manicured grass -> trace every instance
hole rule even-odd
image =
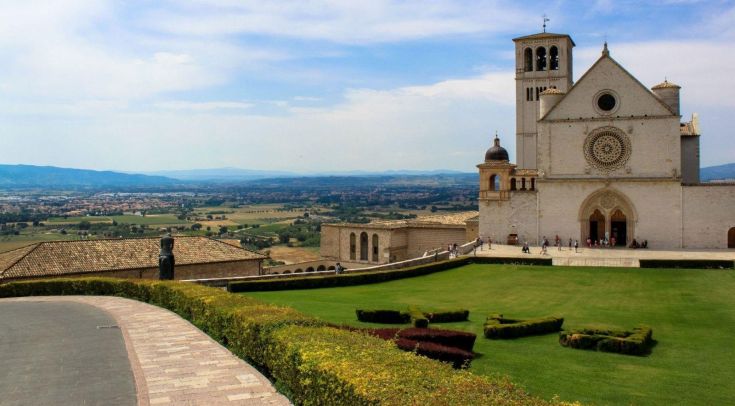
[[[685,270],[547,267],[492,265],[469,265],[456,269],[425,276],[377,284],[327,289],[251,293],[247,294],[273,303],[290,306],[332,322],[363,326],[376,325],[357,322],[355,308],[404,308],[411,304],[425,308],[466,308],[471,311],[469,322],[434,325],[478,333],[475,351],[481,355],[473,361],[471,370],[477,374],[505,374],[532,393],[547,398],[559,395],[562,400],[575,400],[597,404],[696,405],[731,404],[735,394],[735,272],[719,270]],[[482,337],[482,325],[487,314],[500,312],[510,317],[528,318],[559,314],[565,318],[564,328],[587,326],[630,329],[640,323],[652,326],[656,343],[651,356],[639,357],[570,349],[559,346],[557,334],[509,340],[489,340]]]

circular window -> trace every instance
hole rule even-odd
[[[597,101],[597,105],[599,109],[605,112],[610,112],[615,108],[616,104],[616,100],[614,96],[608,93],[604,93],[598,97]]]
[[[614,127],[604,127],[594,131],[586,138],[584,146],[584,153],[586,159],[590,165],[602,170],[608,171],[617,169],[623,166],[627,161],[630,155],[631,147],[628,137],[620,130]]]

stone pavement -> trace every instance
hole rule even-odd
[[[137,389],[138,404],[142,406],[153,405],[290,405],[289,400],[277,393],[270,382],[250,365],[238,358],[198,329],[177,315],[167,310],[141,302],[117,297],[95,296],[59,296],[55,297],[34,297],[3,299],[0,302],[73,302],[89,304],[104,310],[110,314],[122,331]]]
[[[568,238],[560,251],[552,245],[548,248],[546,256],[540,254],[541,248],[537,246],[530,247],[531,254],[522,254],[520,245],[516,246],[493,244],[490,250],[486,244],[475,252],[477,256],[483,256],[531,258],[552,258],[553,265],[588,266],[610,266],[639,267],[639,259],[702,259],[735,260],[735,250],[717,249],[707,250],[703,249],[699,250],[690,249],[678,250],[671,250],[616,248],[588,248],[580,245],[578,252],[568,248]],[[550,238],[550,244],[555,243]],[[473,256],[472,251],[467,256]]]

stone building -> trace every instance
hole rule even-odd
[[[516,59],[516,164],[511,163],[497,136],[480,165],[479,234],[497,241],[516,240],[537,243],[545,236],[551,240],[558,234],[563,240],[578,239],[582,245],[588,238],[601,241],[614,239],[621,246],[646,240],[651,248],[735,248],[735,184],[701,184],[699,178],[699,145],[700,133],[696,113],[689,122],[681,123],[679,86],[665,80],[649,90],[612,58],[606,43],[600,57],[576,83],[572,82],[572,49],[575,44],[568,35],[543,32],[514,39]]]
[[[160,238],[133,238],[131,239],[112,239],[40,242],[0,254],[0,283],[17,280],[52,277],[98,276],[112,277],[157,279]],[[175,269],[175,279],[198,279],[258,275],[262,274],[262,263],[266,256],[217,240],[201,237],[176,236],[175,241],[174,252],[176,264]]]
[[[478,212],[464,212],[447,215],[427,216],[409,220],[376,221],[364,224],[352,223],[322,224],[320,253],[322,257],[353,264],[384,264],[419,257],[432,250],[446,250],[447,246],[454,243],[462,244],[477,237],[476,227],[472,226],[472,219],[477,217]]]

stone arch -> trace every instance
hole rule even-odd
[[[728,248],[735,248],[735,227],[733,227],[729,229],[728,234]]]
[[[331,265],[326,269],[329,271],[333,271],[335,270],[335,266],[331,266]]]
[[[301,269],[297,269],[296,268],[295,273],[303,273],[303,270]]]
[[[527,72],[533,71],[533,52],[531,48],[526,48],[524,51],[524,71]]]
[[[489,181],[488,190],[493,191],[497,191],[501,189],[501,178],[499,174],[492,174],[489,179]]]
[[[313,272],[315,271],[313,267],[307,267],[306,270],[306,272]]]
[[[325,271],[326,269],[327,268],[323,265],[319,265],[316,270],[319,272],[321,271]]]
[[[633,204],[627,196],[620,191],[610,188],[603,188],[592,193],[584,200],[580,206],[578,217],[580,228],[580,237],[583,242],[589,237],[595,240],[595,236],[589,235],[593,227],[591,218],[597,210],[605,219],[603,234],[609,238],[612,237],[613,227],[615,225],[615,231],[618,235],[616,238],[618,245],[628,245],[635,237],[635,225],[638,221],[638,215]]]
[[[291,274],[291,271],[290,270],[287,270],[283,271],[283,274]]]
[[[536,71],[545,71],[547,70],[546,49],[545,47],[539,47],[537,48],[536,49]]]
[[[365,231],[360,234],[360,260],[363,261],[368,261],[368,235]]]
[[[356,236],[354,232],[353,231],[350,235],[350,260],[355,260],[356,258]]]
[[[517,183],[516,178],[511,178],[510,185],[510,190],[513,191],[517,190]]]
[[[558,70],[559,68],[559,55],[558,48],[555,46],[551,46],[549,50],[550,68],[550,70]]]
[[[379,260],[379,238],[377,234],[373,234],[372,237],[372,248],[371,252],[372,256],[372,262],[378,262]]]

